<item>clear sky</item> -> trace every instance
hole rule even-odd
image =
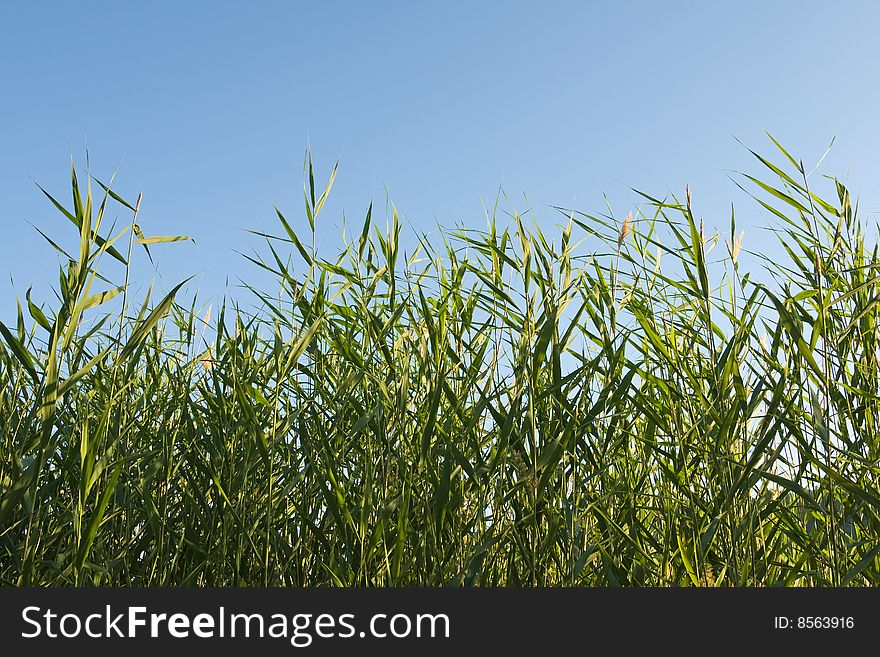
[[[201,272],[189,289],[212,299],[222,295],[227,275],[231,284],[257,274],[236,252],[260,247],[243,229],[275,230],[274,203],[304,228],[301,162],[310,143],[322,178],[338,158],[341,165],[332,200],[322,214],[321,243],[335,246],[343,212],[358,224],[371,198],[383,206],[386,187],[407,222],[423,231],[441,225],[484,226],[480,197],[492,199],[499,185],[548,225],[558,220],[550,204],[602,211],[606,193],[620,217],[635,206],[631,186],[659,196],[691,184],[695,204],[709,226],[726,227],[732,200],[744,225],[766,225],[770,220],[728,179],[731,170],[758,172],[758,166],[734,138],[767,151],[766,128],[809,165],[837,138],[824,170],[846,178],[870,218],[880,205],[878,4],[867,2],[738,2],[729,2],[53,2],[2,2],[0,53],[0,222],[0,294],[5,314],[32,282],[43,301],[56,277],[57,256],[25,220],[56,236],[73,230],[43,199],[32,179],[68,200],[68,157],[84,167],[87,148],[94,173],[105,178],[119,165],[117,190],[131,199],[143,191],[141,223],[147,234],[186,233],[198,242],[157,249],[158,272],[142,266],[140,283],[154,275],[163,289],[189,274]],[[749,230],[743,248],[761,249],[765,234]]]

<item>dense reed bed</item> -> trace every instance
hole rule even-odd
[[[839,181],[807,175],[803,165],[778,146],[775,161],[758,156],[768,177],[743,179],[789,259],[778,263],[754,254],[749,272],[740,261],[767,236],[743,236],[732,213],[721,234],[708,234],[688,193],[662,200],[649,197],[626,219],[559,209],[560,226],[550,234],[522,215],[490,212],[485,230],[451,230],[413,240],[418,247],[405,254],[397,214],[346,228],[339,252],[319,255],[314,248],[315,225],[331,187],[317,188],[310,158],[306,164],[305,217],[278,216],[278,235],[265,235],[265,252],[250,259],[278,279],[275,290],[251,289],[261,309],[248,313],[232,302],[201,306],[179,286],[162,298],[133,299],[129,287],[131,264],[179,237],[145,237],[137,224],[137,203],[73,172],[71,205],[47,195],[62,219],[79,234],[79,251],[70,253],[44,235],[63,254],[56,299],[39,303],[26,294],[15,325],[0,325],[0,582],[9,585],[194,585],[651,586],[878,585],[880,581],[878,338],[880,283],[876,235],[866,232],[847,189]],[[112,236],[103,216],[110,205],[127,214],[126,227]]]

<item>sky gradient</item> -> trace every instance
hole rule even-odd
[[[33,180],[68,201],[69,157],[84,168],[88,149],[93,173],[105,179],[118,167],[116,189],[129,199],[144,194],[140,224],[148,235],[187,233],[197,242],[156,248],[156,269],[140,260],[135,281],[167,289],[189,274],[199,274],[187,289],[215,300],[242,278],[259,281],[261,276],[236,251],[249,253],[261,245],[246,229],[275,231],[274,203],[303,229],[302,162],[309,144],[322,179],[337,159],[341,164],[333,195],[320,218],[319,243],[335,250],[343,213],[358,225],[371,199],[383,209],[387,192],[409,225],[428,232],[440,225],[485,226],[481,198],[491,200],[501,185],[520,210],[533,208],[541,224],[559,221],[550,205],[574,206],[587,212],[605,210],[604,194],[621,218],[637,203],[632,186],[657,196],[691,187],[696,209],[710,227],[727,228],[731,201],[747,231],[744,249],[770,249],[767,232],[749,229],[772,221],[729,180],[733,171],[760,171],[741,143],[768,152],[767,130],[811,166],[837,138],[822,170],[844,178],[861,201],[862,217],[874,220],[880,204],[880,178],[876,33],[880,11],[873,3],[741,2],[678,2],[434,3],[380,2],[3,3],[0,16],[6,32],[0,44],[0,196],[4,238],[0,243],[0,298],[4,317],[31,284],[44,302],[56,277],[58,256],[26,221],[54,236],[73,238],[73,230],[42,197]]]

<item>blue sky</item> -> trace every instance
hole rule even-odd
[[[0,44],[0,196],[4,240],[0,241],[0,299],[7,310],[31,283],[45,301],[57,271],[57,256],[25,220],[52,234],[72,236],[72,227],[53,211],[31,180],[67,199],[69,156],[83,167],[88,148],[93,172],[104,178],[119,166],[116,189],[130,199],[143,192],[141,224],[147,234],[186,233],[198,242],[157,249],[156,269],[141,261],[136,280],[166,288],[194,272],[199,274],[188,289],[215,300],[242,277],[259,282],[259,274],[234,251],[249,252],[261,244],[242,229],[275,230],[274,203],[303,228],[302,161],[309,143],[322,177],[338,158],[341,170],[318,231],[321,244],[334,249],[343,212],[357,225],[371,199],[384,206],[386,188],[408,224],[425,231],[440,225],[484,226],[480,197],[492,199],[500,184],[521,209],[534,208],[540,222],[557,222],[551,204],[602,211],[606,194],[620,217],[635,206],[631,186],[659,196],[690,184],[697,209],[709,226],[727,227],[730,201],[736,201],[740,223],[752,228],[771,221],[729,180],[732,170],[758,172],[758,166],[734,138],[767,151],[766,128],[809,164],[819,158],[833,137],[837,140],[823,170],[845,178],[872,220],[880,204],[880,181],[876,31],[880,12],[873,3],[739,2],[450,2],[436,3],[392,2],[159,2],[3,3],[0,13],[5,35]],[[743,248],[768,249],[763,231],[748,229]]]

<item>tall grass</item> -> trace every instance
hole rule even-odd
[[[741,257],[760,242],[738,230],[733,212],[725,234],[708,235],[687,191],[682,198],[651,199],[625,219],[560,209],[561,226],[551,235],[519,214],[491,213],[485,230],[452,230],[419,239],[413,254],[404,253],[396,210],[381,230],[370,213],[329,260],[315,250],[315,226],[333,181],[321,192],[308,159],[304,222],[278,213],[278,235],[265,235],[265,253],[249,259],[278,279],[277,290],[251,289],[260,301],[256,314],[225,302],[214,314],[182,301],[179,285],[159,301],[131,298],[128,271],[145,250],[183,237],[145,237],[137,224],[137,208],[97,181],[99,204],[72,173],[72,206],[48,199],[79,233],[79,251],[62,257],[57,300],[39,306],[28,294],[15,326],[0,325],[0,582],[16,585],[525,585],[652,586],[877,585],[880,581],[878,338],[880,283],[877,241],[866,234],[848,190],[833,178],[814,191],[803,165],[779,146],[777,163],[758,155],[772,181],[746,176],[744,183],[769,215],[787,259],[744,270]],[[129,215],[130,223],[117,235],[104,234],[103,212],[111,204]],[[111,258],[125,268],[121,283],[110,282],[100,265]]]

